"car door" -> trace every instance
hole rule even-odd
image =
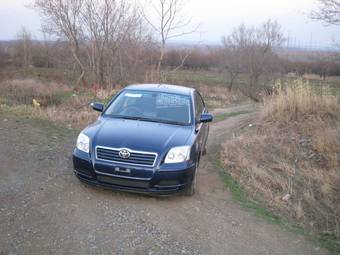
[[[195,111],[196,127],[198,148],[198,152],[201,153],[203,152],[207,138],[208,126],[206,123],[200,123],[199,121],[202,114],[206,112],[206,108],[202,97],[196,90],[195,93]]]

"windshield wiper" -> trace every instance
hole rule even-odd
[[[114,118],[118,118],[130,120],[141,120],[141,118],[140,117],[130,116],[120,116],[116,115],[118,116],[114,116]]]
[[[156,121],[162,123],[166,124],[181,125],[181,126],[186,125],[185,123],[176,121],[164,120],[158,120]]]
[[[117,118],[131,120],[143,121],[152,122],[158,122],[158,120],[147,118],[143,117],[131,116],[123,116],[115,115],[111,117]]]
[[[161,123],[165,124],[180,125],[186,125],[185,123],[181,122],[168,120],[156,119],[142,117],[132,116],[125,116],[113,115],[110,117],[117,118],[131,120],[144,121],[148,122]]]

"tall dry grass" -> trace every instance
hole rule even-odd
[[[237,90],[230,92],[227,87],[223,86],[201,85],[196,85],[195,88],[198,89],[201,94],[205,99],[205,101],[211,109],[212,108],[222,108],[232,104],[247,100],[244,95]]]
[[[317,91],[311,86],[301,80],[297,80],[289,85],[278,83],[276,86],[276,95],[268,97],[264,99],[264,106],[262,112],[265,118],[286,123],[289,123],[293,121],[302,121],[303,119],[314,118],[326,119],[339,117],[339,109],[338,98],[330,93],[330,88],[325,87],[321,90]]]
[[[255,126],[244,131],[237,137],[226,142],[223,146],[222,156],[231,173],[255,198],[263,201],[270,209],[295,221],[299,222],[307,228],[317,233],[334,235],[340,238],[340,108],[336,97],[329,94],[319,94],[307,84],[298,81],[290,86],[279,87],[276,94],[265,99],[258,122]]]

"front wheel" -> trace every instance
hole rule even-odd
[[[197,182],[197,164],[196,167],[192,181],[187,186],[184,190],[183,194],[186,196],[193,196],[195,193]]]

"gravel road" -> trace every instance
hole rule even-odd
[[[327,252],[304,240],[304,238],[283,230],[278,226],[272,225],[242,209],[231,197],[209,159],[209,150],[200,167],[198,181],[198,192],[192,197],[177,196],[166,198],[156,198],[126,193],[109,191],[84,185],[75,178],[72,171],[71,155],[76,137],[73,132],[63,134],[25,120],[18,120],[0,114],[0,254],[163,254],[320,254],[327,254]],[[254,116],[249,114],[235,117],[212,125],[208,149],[212,149],[222,141],[224,136],[243,125],[248,125]],[[239,111],[239,106],[228,111]]]

